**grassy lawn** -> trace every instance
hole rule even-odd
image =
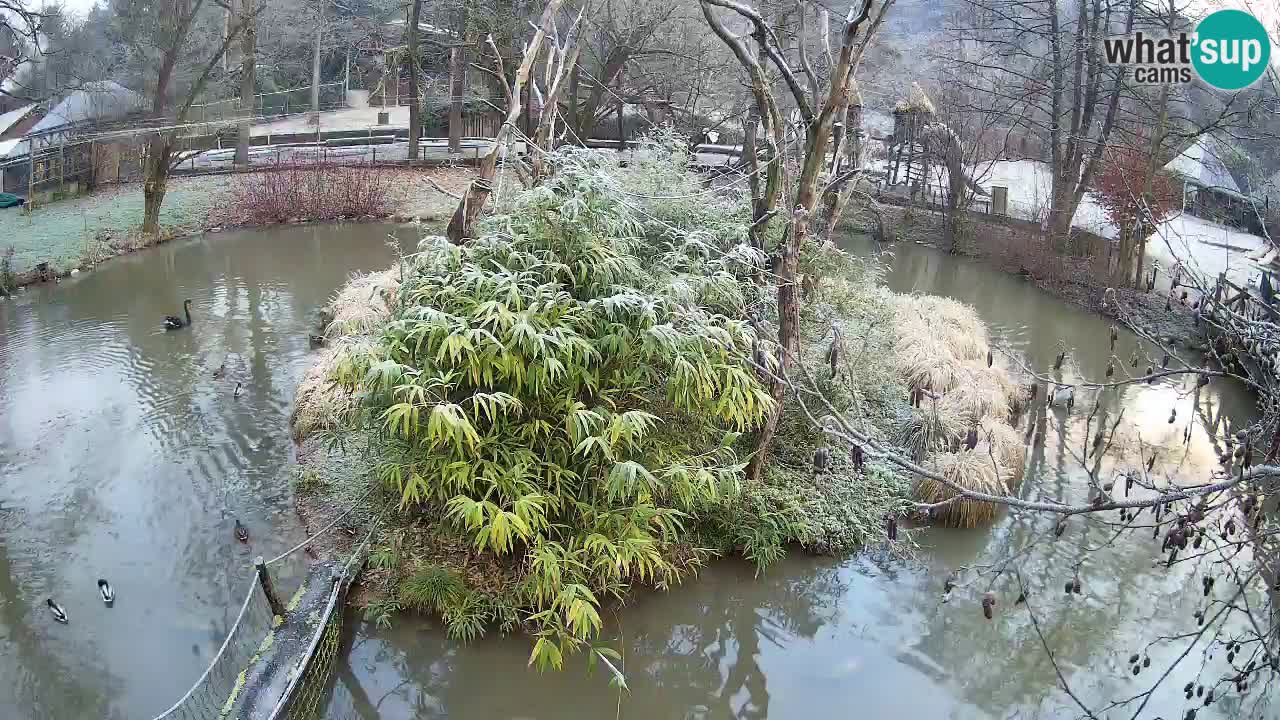
[[[0,210],[0,254],[12,247],[14,251],[12,272],[19,273],[29,271],[42,262],[49,262],[57,272],[81,266],[91,249],[97,254],[114,254],[108,245],[123,245],[131,231],[140,225],[143,213],[143,195],[140,183],[103,189],[91,195],[56,202],[36,208],[30,215],[17,208]],[[171,180],[162,211],[162,224],[180,234],[202,228],[210,209],[218,203],[229,185],[227,177],[192,177]]]

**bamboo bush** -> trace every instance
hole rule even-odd
[[[601,630],[600,604],[636,583],[667,586],[706,555],[690,542],[697,524],[734,515],[723,508],[740,500],[743,467],[736,438],[761,423],[772,402],[746,361],[756,339],[746,320],[737,275],[751,263],[699,250],[724,241],[713,232],[695,236],[667,228],[656,252],[646,236],[645,221],[617,199],[617,178],[595,162],[571,155],[558,159],[559,174],[484,223],[479,238],[461,247],[429,237],[413,258],[377,345],[344,356],[332,373],[342,387],[365,401],[361,420],[392,452],[379,463],[378,478],[398,493],[403,507],[437,518],[479,553],[498,559],[514,579],[502,598],[440,590],[440,578],[412,576],[399,590],[408,604],[440,610],[458,638],[473,637],[498,614],[494,606],[519,606],[536,639],[530,662],[541,668],[560,667],[566,654],[590,642]],[[801,530],[782,521],[776,534],[753,541],[752,552],[766,559]]]

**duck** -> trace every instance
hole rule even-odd
[[[238,382],[237,383],[236,387],[233,393],[233,398],[237,398],[241,395],[242,387],[242,383]]]
[[[247,529],[237,518],[234,524],[234,531],[236,539],[243,543],[247,542],[249,539],[249,533]]]
[[[219,379],[223,377],[225,373],[226,369],[226,365],[225,360],[218,368],[213,371],[212,376],[215,379]]]
[[[68,614],[63,609],[63,608],[50,598],[46,600],[47,605],[52,613],[54,618],[57,622],[65,624],[69,622]]]
[[[108,607],[112,606],[114,599],[114,591],[108,581],[104,579],[98,579],[97,582],[101,597],[103,601]]]
[[[165,317],[163,323],[164,330],[175,330],[190,326],[192,322],[190,311],[191,299],[186,299],[183,304],[185,319],[170,315]]]
[[[325,344],[325,339],[323,335],[309,334],[309,343],[311,348],[316,348],[321,347]]]

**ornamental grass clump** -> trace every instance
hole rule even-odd
[[[432,519],[507,570],[510,590],[504,599],[521,607],[524,623],[537,637],[530,661],[540,668],[561,666],[565,654],[591,641],[601,630],[600,604],[636,583],[662,587],[674,582],[706,556],[692,541],[697,524],[730,515],[721,508],[739,498],[743,467],[737,437],[762,423],[772,402],[747,362],[755,340],[739,295],[728,290],[737,270],[713,256],[690,255],[688,239],[669,238],[663,251],[654,252],[632,207],[619,202],[610,178],[590,164],[569,160],[553,180],[518,197],[505,213],[487,219],[481,237],[461,247],[430,237],[407,262],[407,273],[378,342],[364,352],[344,355],[332,377],[363,400],[362,421],[390,451],[378,465],[377,477],[398,493],[402,507]],[[435,576],[404,587],[423,606],[443,605],[459,637],[474,637],[491,601],[464,591],[437,592]]]
[[[1025,449],[1019,433],[1008,423],[1026,407],[1027,390],[1013,383],[1003,369],[995,364],[985,327],[971,307],[949,299],[924,296],[895,296],[891,303],[895,310],[894,354],[900,376],[914,390],[919,405],[899,423],[894,439],[917,461],[944,477],[949,482],[964,489],[1000,496],[1016,488],[1024,475]],[[971,499],[960,499],[934,510],[933,519],[947,525],[967,527],[994,519],[998,505]],[[917,500],[928,503],[946,502],[958,494],[955,489],[933,478],[921,477],[914,482],[913,493]],[[980,440],[975,448],[964,449],[961,440],[973,430]]]

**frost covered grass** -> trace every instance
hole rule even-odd
[[[13,272],[18,275],[31,271],[40,263],[48,262],[53,270],[59,272],[124,251],[134,249],[139,244],[134,232],[140,224],[143,214],[143,197],[140,183],[102,189],[90,195],[60,201],[37,207],[29,214],[18,208],[0,210],[0,236],[14,248]],[[223,201],[229,182],[226,177],[192,177],[171,179],[161,214],[161,223],[172,235],[193,232],[204,228],[209,212]]]

